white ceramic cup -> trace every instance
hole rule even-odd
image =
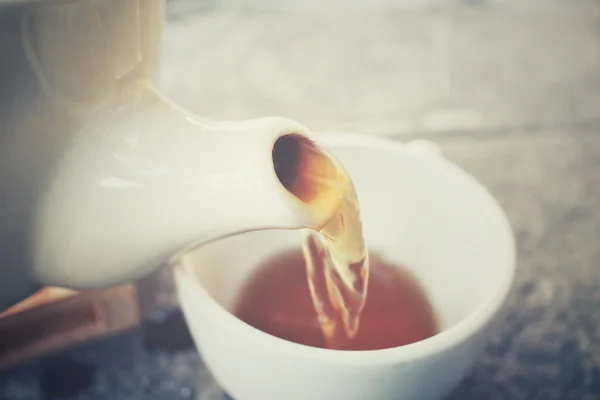
[[[512,233],[503,211],[489,193],[470,176],[444,158],[434,145],[424,142],[404,144],[384,139],[352,134],[323,134],[319,140],[341,160],[355,183],[361,206],[365,236],[369,248],[408,268],[422,284],[437,313],[441,329],[440,333],[426,340],[401,347],[372,351],[337,351],[310,347],[286,341],[260,331],[239,320],[229,312],[239,287],[249,274],[266,259],[282,250],[299,247],[300,235],[298,231],[261,231],[237,235],[199,247],[184,255],[174,268],[180,302],[198,349],[217,382],[236,400],[421,400],[442,398],[456,386],[473,365],[485,345],[511,286],[515,268],[515,251]]]

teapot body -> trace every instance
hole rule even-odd
[[[212,121],[195,116],[166,99],[151,84],[157,67],[164,0],[91,0],[57,1],[49,0],[0,8],[0,50],[3,56],[0,65],[0,174],[0,310],[17,303],[45,284],[80,289],[105,287],[133,281],[168,261],[184,247],[238,232],[259,229],[316,226],[330,218],[332,211],[314,213],[320,203],[333,204],[327,197],[305,203],[280,181],[276,160],[287,165],[286,179],[295,180],[305,166],[295,154],[317,150],[311,133],[297,122],[275,116],[236,122]],[[276,147],[276,143],[285,136],[287,145]]]
[[[131,82],[152,80],[157,68],[164,8],[164,0],[81,0],[69,2],[51,1],[7,1],[0,5],[0,115],[0,310],[24,298],[40,287],[40,283],[32,277],[29,267],[32,263],[35,220],[41,195],[51,183],[51,176],[73,138],[87,122],[91,115],[108,102],[115,99]]]

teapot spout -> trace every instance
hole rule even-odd
[[[317,227],[330,217],[339,200],[323,191],[318,191],[300,176],[310,169],[310,152],[319,152],[309,131],[303,125],[287,119],[275,117],[236,122],[207,122],[158,97],[132,108],[120,108],[105,112],[93,121],[73,139],[52,178],[38,208],[36,224],[34,274],[42,283],[82,289],[109,286],[137,279],[163,264],[174,254],[185,246],[233,233],[264,228],[284,228]]]

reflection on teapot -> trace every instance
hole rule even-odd
[[[80,289],[113,285],[137,278],[164,263],[173,253],[192,242],[207,240],[225,234],[264,227],[301,227],[302,208],[309,206],[285,188],[276,175],[273,158],[285,161],[286,157],[274,157],[274,146],[279,137],[291,135],[299,141],[311,135],[301,124],[282,118],[267,118],[238,122],[212,122],[200,119],[163,98],[152,86],[159,46],[164,4],[162,0],[80,0],[71,2],[48,1],[0,7],[0,38],[0,50],[5,61],[0,66],[0,191],[0,310],[26,297],[42,285],[65,286]]]

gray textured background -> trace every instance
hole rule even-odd
[[[380,0],[376,1],[288,0],[174,0],[169,3],[169,24],[165,32],[164,61],[160,83],[166,92],[193,111],[209,117],[228,119],[248,118],[260,115],[283,115],[297,119],[316,130],[347,130],[391,135],[435,131],[482,131],[569,124],[600,119],[600,2],[589,0],[463,0]]]

